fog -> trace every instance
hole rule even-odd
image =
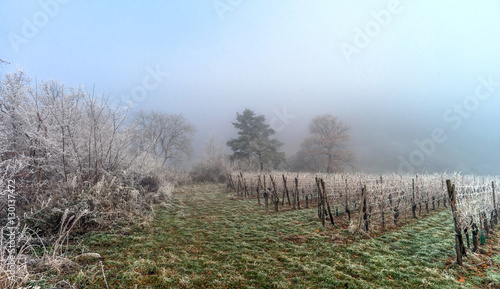
[[[500,2],[491,0],[474,3],[467,1],[336,1],[257,1],[233,0],[140,2],[136,1],[71,1],[54,0],[21,1],[8,0],[0,2],[0,58],[11,63],[0,67],[2,74],[24,69],[28,75],[39,80],[57,79],[69,86],[84,86],[90,91],[107,95],[116,103],[128,103],[133,111],[154,109],[170,113],[181,113],[198,128],[193,145],[195,149],[194,162],[200,156],[203,143],[212,133],[223,143],[237,135],[231,123],[246,108],[264,115],[282,142],[287,156],[294,154],[307,134],[308,124],[315,115],[328,113],[351,125],[351,148],[356,153],[355,170],[366,172],[430,172],[457,171],[480,174],[500,174],[500,113],[500,56]]]

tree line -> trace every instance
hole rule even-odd
[[[22,70],[14,73],[3,75],[0,79],[0,192],[6,191],[9,184],[15,183],[15,189],[19,197],[16,203],[19,214],[19,221],[24,223],[31,222],[34,228],[46,233],[51,231],[66,209],[70,215],[78,215],[86,211],[88,215],[82,225],[90,228],[106,225],[105,215],[111,213],[131,220],[145,211],[151,204],[166,201],[176,184],[189,181],[189,175],[178,168],[192,153],[191,142],[197,128],[182,115],[153,111],[140,111],[133,114],[127,110],[110,104],[109,97],[92,93],[81,88],[67,87],[58,81],[32,81]],[[5,193],[0,195],[0,225],[4,225],[7,200]]]
[[[2,139],[0,149],[2,168],[14,169],[6,162],[18,162],[18,174],[25,170],[30,184],[39,184],[46,180],[61,181],[66,185],[75,178],[79,184],[96,184],[103,175],[116,173],[124,168],[142,173],[176,168],[192,156],[191,142],[196,130],[195,126],[181,115],[155,111],[140,111],[130,116],[128,111],[110,105],[107,97],[95,95],[79,88],[68,88],[56,81],[35,83],[20,71],[3,76],[0,87],[0,128]],[[232,123],[238,131],[238,137],[228,140],[226,144],[233,152],[226,158],[223,149],[217,146],[213,137],[207,144],[201,161],[193,166],[195,178],[203,170],[202,175],[213,174],[210,169],[217,172],[208,178],[215,181],[229,168],[264,170],[284,168],[294,171],[312,171],[339,172],[350,166],[354,155],[349,149],[349,125],[329,114],[317,115],[309,125],[309,135],[304,139],[298,152],[287,160],[281,149],[284,143],[273,137],[275,132],[266,121],[265,115],[258,115],[250,109],[246,109],[241,113],[236,113],[236,121]]]
[[[267,123],[265,117],[247,109],[237,115],[234,124],[239,136],[225,143],[234,152],[229,156],[213,135],[205,145],[202,159],[189,170],[180,169],[192,155],[192,141],[197,128],[182,115],[157,111],[140,111],[133,113],[123,107],[112,105],[109,96],[95,94],[80,87],[68,87],[57,81],[34,81],[21,71],[0,76],[0,227],[10,226],[19,240],[31,240],[36,237],[49,244],[55,244],[52,251],[45,251],[39,262],[54,262],[63,251],[60,246],[74,230],[82,234],[89,231],[105,230],[154,216],[153,204],[165,204],[173,193],[174,185],[192,182],[224,182],[227,175],[233,170],[269,170],[287,165],[285,154],[281,150],[283,143],[272,136],[276,133]],[[311,121],[309,137],[304,140],[301,150],[288,165],[296,170],[333,171],[342,170],[352,159],[348,148],[348,125],[330,115],[320,115]],[[34,248],[29,246],[17,253],[37,256],[37,252],[26,252]],[[15,214],[8,215],[12,206],[11,194],[15,196]],[[21,279],[28,274],[25,265],[18,275]],[[6,246],[0,248],[0,254],[5,254]],[[0,65],[9,63],[0,59]]]
[[[352,165],[353,153],[349,148],[349,134],[350,126],[331,114],[322,114],[313,118],[309,125],[309,135],[304,139],[298,152],[287,161],[284,153],[280,151],[283,143],[272,137],[276,132],[266,122],[264,115],[256,115],[251,109],[245,109],[241,114],[237,112],[236,121],[231,123],[238,131],[238,137],[228,141],[227,144],[233,152],[230,157],[232,161],[242,161],[247,165],[238,167],[243,168],[260,170],[285,168],[291,171],[301,171],[324,172],[330,173],[343,171]]]
[[[103,176],[116,175],[124,171],[134,175],[137,183],[146,175],[174,169],[191,157],[193,151],[191,143],[196,130],[195,126],[180,114],[172,114],[156,111],[140,111],[132,115],[126,110],[110,105],[107,97],[90,93],[79,88],[68,88],[56,81],[35,83],[20,71],[3,77],[0,84],[0,164],[2,175],[24,175],[23,182],[28,186],[39,186],[45,182],[60,182],[64,188],[75,182],[80,186],[97,184]],[[226,156],[224,149],[217,145],[214,136],[207,142],[202,159],[193,166],[190,177],[195,180],[218,181],[231,169],[256,170],[287,169],[291,171],[340,172],[350,167],[354,155],[349,149],[349,125],[329,114],[318,115],[309,123],[309,135],[304,139],[298,152],[287,160],[281,149],[284,143],[273,137],[275,132],[266,121],[265,115],[258,115],[250,109],[246,109],[241,113],[236,113],[236,121],[232,123],[238,131],[238,137],[228,140],[226,144],[232,151],[231,156]],[[121,173],[120,177],[127,179],[129,175]]]

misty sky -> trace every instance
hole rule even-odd
[[[33,1],[1,0],[0,5],[0,57],[12,63],[0,66],[1,74],[23,69],[37,80],[57,79],[69,86],[81,86],[133,105],[133,109],[155,109],[170,113],[181,113],[196,125],[195,148],[199,148],[212,132],[223,143],[237,135],[230,122],[246,107],[264,115],[277,132],[276,137],[285,143],[287,156],[295,153],[306,136],[308,123],[317,114],[331,113],[351,125],[352,147],[357,156],[356,170],[367,172],[461,171],[467,173],[500,174],[500,52],[500,1],[487,0],[483,1],[328,1],[324,0],[282,1],[219,0],[187,1],[89,1],[47,0]]]

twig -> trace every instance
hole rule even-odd
[[[104,270],[102,261],[99,261],[101,268],[101,269],[103,276],[104,281],[106,285],[106,288],[109,289],[109,288],[106,278]]]

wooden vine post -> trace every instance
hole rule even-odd
[[[284,206],[284,203],[285,199],[284,198],[286,193],[287,200],[288,198],[288,205],[291,206],[291,202],[290,200],[289,193],[287,185],[287,178],[283,175],[282,175],[284,186],[284,190],[282,198],[282,206]]]
[[[249,197],[250,195],[250,194],[248,190],[248,188],[246,182],[246,178],[245,180],[242,176],[243,181],[243,185],[245,194],[245,197]]]
[[[258,182],[256,190],[258,202],[259,207],[261,205],[260,198],[260,194],[261,178],[259,174],[258,178]]]
[[[232,176],[231,174],[227,174],[227,189],[228,193],[230,191],[234,191],[236,189],[233,181]]]
[[[365,230],[368,231],[368,224],[366,210],[367,210],[366,205],[366,197],[367,199],[366,190],[366,185],[361,188],[362,194],[361,200],[360,209],[358,217],[358,225],[356,231],[353,233],[357,233],[360,230],[363,218],[365,221]]]
[[[472,230],[472,234],[473,248],[473,252],[477,252],[478,248],[478,237],[479,231],[476,224],[474,223],[473,222],[471,226]]]
[[[273,187],[273,196],[272,200],[275,206],[275,211],[278,212],[279,210],[279,197],[277,191],[275,182],[272,176],[273,175],[270,175],[270,179]]]
[[[495,186],[494,181],[492,181],[492,192],[493,202],[494,210],[493,208],[494,217],[491,219],[494,220],[495,225],[497,224],[498,220],[498,209],[496,203]]]
[[[321,179],[321,184],[324,197],[325,201],[326,199],[326,203],[328,211],[328,212],[332,226],[334,225],[333,215],[332,215],[330,206],[328,198],[325,187],[325,183],[323,179]]]
[[[321,191],[321,187],[319,178],[316,177],[316,183],[318,191],[318,217],[321,219],[323,227],[325,226],[325,209],[324,207],[325,203],[323,199],[323,195]]]
[[[350,212],[349,207],[348,200],[349,202],[348,195],[348,186],[347,179],[345,179],[345,210],[348,215],[348,220],[350,223],[351,219],[351,210]]]
[[[365,231],[368,232],[369,230],[369,226],[367,208],[367,192],[366,185],[364,185],[362,189],[363,193],[363,205],[362,210],[363,214],[363,218],[365,225]]]
[[[455,246],[457,258],[457,263],[458,265],[462,265],[462,251],[464,251],[461,231],[460,228],[456,206],[456,195],[455,186],[451,184],[451,180],[446,180],[448,194],[454,220],[455,238],[456,245]]]
[[[415,194],[415,179],[412,178],[412,209],[413,217],[414,219],[418,219],[416,215],[416,207],[417,209]]]
[[[306,209],[309,208],[309,197],[308,199],[309,195],[306,195]],[[302,188],[302,193],[304,193],[304,188]]]
[[[443,200],[444,209],[445,208],[447,208],[447,200],[446,196]],[[444,191],[444,180],[442,177],[442,191]]]
[[[488,224],[487,216],[485,212],[483,212],[482,215],[483,225],[486,232],[487,237],[490,233],[490,228]]]
[[[298,185],[298,177],[296,177],[295,180],[295,194],[297,206],[297,209],[301,210],[300,203],[300,197]],[[295,201],[294,202],[295,204]]]
[[[385,218],[384,207],[383,190],[384,192],[383,185],[383,179],[381,175],[380,177],[380,190],[379,197],[380,195],[379,207],[381,214],[381,218],[382,230],[385,230]]]
[[[268,210],[269,198],[269,192],[266,188],[266,190],[264,190],[263,195],[264,198],[266,211]]]
[[[263,195],[265,202],[265,206],[267,212],[268,206],[269,196],[270,188],[267,188],[266,183],[266,177],[267,176],[263,175],[263,190],[264,190]]]

